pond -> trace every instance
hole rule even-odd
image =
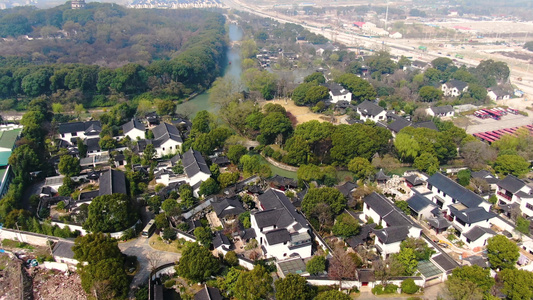
[[[226,52],[226,60],[224,63],[224,77],[232,77],[232,79],[240,82],[242,70],[241,63],[240,48],[229,45]],[[212,113],[217,113],[217,107],[209,105],[209,93],[206,91],[185,103],[190,103],[193,107],[193,112],[190,118],[193,119],[197,112],[202,110],[206,110]],[[242,38],[244,33],[238,25],[230,23],[228,33],[230,42],[240,41]],[[177,111],[179,114],[180,107],[181,104],[177,106]]]

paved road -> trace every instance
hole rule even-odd
[[[182,254],[176,253],[156,250],[150,247],[147,238],[139,237],[139,238],[123,243],[119,243],[119,248],[124,254],[137,256],[139,264],[139,269],[132,282],[132,287],[137,287],[143,284],[146,284],[151,270],[151,266],[149,261],[151,257],[157,256],[157,266],[172,262],[178,261]]]

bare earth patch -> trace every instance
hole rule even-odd
[[[20,282],[20,262],[13,260],[6,254],[0,254],[0,300],[9,299],[15,299],[20,298],[21,287]]]
[[[289,99],[274,99],[276,100],[266,101],[262,102],[261,105],[268,103],[278,104],[282,106],[290,113],[296,118],[297,124],[304,123],[313,120],[317,120],[321,122],[330,121],[331,117],[323,116],[325,115],[315,113],[311,111],[308,107],[304,106],[299,106],[295,105],[293,101]]]
[[[37,269],[33,281],[33,293],[34,299],[48,299],[81,300],[88,299],[81,285],[81,279],[77,273],[67,274],[57,271],[42,269]]]

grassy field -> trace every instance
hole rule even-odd
[[[181,253],[181,249],[182,245],[179,241],[175,240],[173,241],[169,244],[165,243],[158,235],[154,234],[149,238],[149,243],[150,247],[155,248],[153,249],[164,251],[177,253]]]

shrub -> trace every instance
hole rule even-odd
[[[272,156],[273,159],[277,161],[282,161],[283,156],[281,152],[277,151],[275,151]]]
[[[270,146],[266,146],[263,151],[264,155],[267,157],[271,157],[273,155],[274,151]]]
[[[393,284],[389,284],[384,287],[383,285],[379,284],[372,289],[372,293],[376,295],[387,294],[393,294],[397,292],[398,286]]]
[[[419,288],[415,283],[413,279],[409,278],[407,279],[405,279],[401,284],[401,288],[403,293],[409,294],[413,294],[417,292],[419,289]]]
[[[165,288],[169,289],[173,287],[176,283],[176,281],[174,280],[167,280],[164,284]]]

